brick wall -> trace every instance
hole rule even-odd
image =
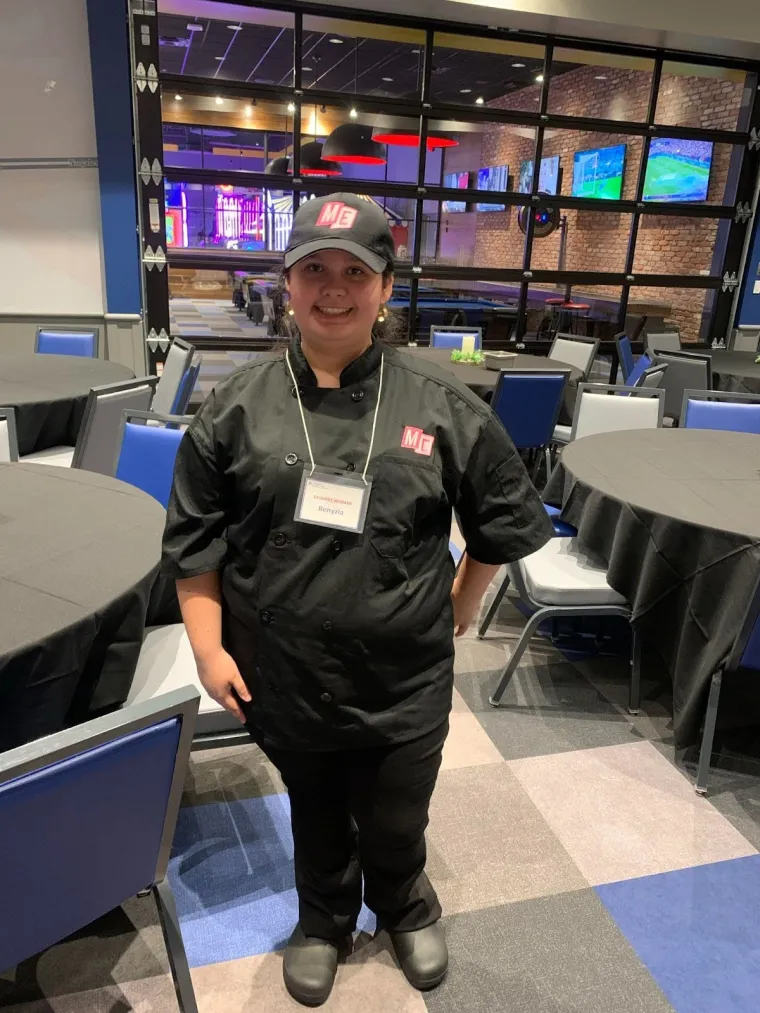
[[[647,114],[651,75],[637,70],[612,68],[584,67],[560,75],[551,82],[549,108],[552,113],[620,119],[621,134],[609,134],[586,131],[546,130],[543,157],[561,156],[561,193],[571,195],[574,152],[588,148],[627,144],[623,199],[634,199],[643,139],[623,133],[626,121],[644,121]],[[720,268],[712,265],[719,222],[661,216],[643,217],[637,245],[635,271],[640,273],[707,274]],[[657,112],[658,123],[735,130],[744,96],[743,80],[664,74],[662,79]],[[625,265],[631,215],[566,209],[568,223],[567,270],[621,272]],[[462,147],[447,151],[444,172],[508,163],[515,185],[521,162],[534,157],[534,136],[531,128],[491,123],[480,136],[479,161],[471,134]],[[475,243],[469,262],[478,267],[520,267],[524,240],[518,226],[516,208],[476,214]],[[685,341],[699,338],[706,293],[698,290],[637,288],[635,298],[670,305],[669,321],[680,328]],[[707,202],[723,204],[734,147],[716,144]],[[532,267],[555,271],[558,267],[560,231],[534,243]],[[489,103],[493,108],[534,111],[538,85]],[[596,288],[596,294],[620,295],[617,288]]]

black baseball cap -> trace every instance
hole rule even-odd
[[[378,274],[394,267],[394,242],[385,214],[379,206],[354,194],[337,193],[309,200],[301,204],[294,217],[294,223],[284,257],[284,264],[287,269],[303,258],[321,250],[336,249],[345,251],[355,256]]]

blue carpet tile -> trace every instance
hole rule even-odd
[[[756,1013],[760,1008],[760,854],[749,857],[596,887],[597,893],[638,955],[678,1013]]]

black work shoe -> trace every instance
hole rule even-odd
[[[283,972],[285,985],[290,995],[303,1005],[314,1007],[321,1005],[328,999],[332,989],[338,965],[339,947],[337,943],[313,937],[306,937],[298,924],[291,937],[284,953]]]
[[[390,937],[396,956],[407,979],[412,986],[421,991],[432,989],[439,985],[445,976],[448,966],[448,951],[442,925],[438,921],[422,929],[409,932],[389,932]]]

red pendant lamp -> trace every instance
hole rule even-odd
[[[387,162],[385,150],[382,145],[372,138],[372,127],[357,123],[344,123],[335,128],[325,141],[322,151],[322,159],[328,162],[373,165],[383,165]]]
[[[418,147],[420,143],[420,135],[416,131],[392,128],[387,130],[377,130],[373,132],[372,139],[379,143],[411,147]],[[426,147],[430,151],[458,146],[459,141],[449,135],[439,132],[429,132],[427,136]]]
[[[334,177],[342,175],[340,168],[333,162],[325,161],[322,157],[323,145],[317,140],[304,143],[301,148],[301,164],[300,171],[302,176]]]

